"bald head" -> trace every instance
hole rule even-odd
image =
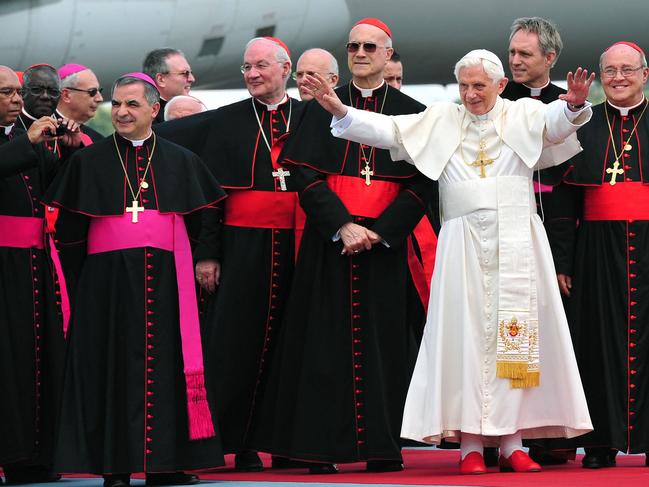
[[[600,73],[602,87],[609,102],[620,107],[631,107],[641,102],[643,98],[643,88],[649,76],[646,58],[643,53],[627,44],[619,43],[611,46],[600,56]]]
[[[206,111],[207,107],[198,99],[190,95],[180,95],[172,98],[166,105],[164,111],[164,120],[167,121],[181,118]]]
[[[5,126],[13,124],[21,111],[23,105],[22,98],[20,94],[21,85],[18,77],[14,71],[6,66],[0,65],[0,125]]]
[[[317,48],[306,50],[297,61],[296,69],[294,77],[298,88],[300,97],[303,101],[307,101],[313,98],[304,88],[304,80],[306,74],[311,75],[317,73],[324,77],[332,88],[335,88],[339,80],[338,64],[334,56],[329,52],[323,49]]]

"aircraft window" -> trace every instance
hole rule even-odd
[[[269,26],[261,27],[256,30],[255,37],[263,37],[274,36],[276,28],[276,25],[273,25]]]
[[[224,37],[222,35],[221,37],[211,38],[205,39],[198,54],[198,57],[212,55],[217,55],[220,51],[223,45],[224,41]]]

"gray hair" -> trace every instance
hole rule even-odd
[[[76,88],[78,85],[79,80],[78,79],[80,74],[84,71],[88,71],[89,70],[84,70],[72,74],[68,76],[61,80],[61,84],[60,85],[61,89],[70,88]]]
[[[495,84],[505,77],[505,74],[503,68],[495,63],[486,59],[474,57],[464,57],[456,63],[454,70],[454,76],[459,83],[459,74],[461,69],[478,66],[482,66],[488,76]]]
[[[139,78],[132,76],[124,76],[117,79],[114,83],[111,90],[111,99],[113,95],[116,88],[137,83],[144,85],[144,96],[147,102],[150,106],[160,101],[160,95],[157,89],[149,83]]]
[[[602,62],[605,55],[608,51],[610,49],[615,45],[625,45],[623,44],[613,44],[604,50],[600,56],[599,61],[599,65],[600,71],[602,68]],[[641,64],[644,68],[648,67],[646,56],[642,53],[638,51],[636,51],[639,57]],[[627,46],[629,47],[633,49],[631,46]]]
[[[169,111],[171,110],[172,106],[176,104],[176,102],[184,100],[191,100],[195,101],[200,104],[201,108],[201,113],[207,111],[206,105],[199,99],[193,96],[189,95],[178,95],[171,98],[167,103],[164,108],[163,115],[165,121],[171,120],[168,117]]]
[[[37,65],[29,68],[24,71],[23,76],[23,86],[27,86],[31,85],[32,79],[33,74],[37,72],[47,72],[52,75],[55,79],[58,87],[60,90],[61,81],[57,71],[55,68],[49,65],[44,64],[42,65]]]
[[[174,48],[160,48],[152,51],[147,54],[143,62],[142,71],[153,79],[155,80],[156,74],[168,74],[169,70],[167,63],[168,56],[177,55],[184,56],[183,52]]]
[[[330,65],[329,69],[331,73],[339,75],[339,68],[338,63],[335,57],[328,51],[324,49],[320,48],[310,48],[302,53],[297,63],[298,65],[302,57],[306,55],[306,54],[319,52],[327,55],[330,61]]]
[[[536,34],[538,36],[539,46],[543,54],[555,53],[556,57],[552,66],[556,63],[563,47],[561,37],[556,26],[550,21],[540,17],[524,17],[516,19],[511,26],[510,42],[515,34],[520,30],[527,32]]]
[[[264,37],[257,37],[250,40],[245,46],[244,55],[250,47],[254,44],[258,42],[263,42],[271,45],[275,47],[275,57],[278,62],[282,63],[287,62],[292,65],[290,57],[286,49],[279,44],[272,40],[268,39]]]

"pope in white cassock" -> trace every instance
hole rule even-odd
[[[316,100],[334,115],[332,130],[335,136],[391,151],[392,160],[405,160],[415,165],[423,174],[439,182],[443,226],[440,231],[426,327],[404,410],[402,437],[438,444],[444,438],[461,443],[461,473],[484,473],[483,445],[501,447],[500,469],[528,472],[541,470],[522,450],[522,438],[574,437],[593,430],[570,339],[547,237],[536,209],[532,184],[533,171],[559,164],[582,150],[574,132],[590,119],[592,112],[586,100],[593,77],[580,68],[567,76],[568,93],[549,105],[529,98],[511,101],[499,97],[507,82],[499,57],[486,50],[473,50],[457,62],[455,69],[463,105],[437,102],[418,115],[386,116],[345,106],[319,76],[309,77],[309,86]],[[356,244],[360,249],[368,237],[359,233]]]

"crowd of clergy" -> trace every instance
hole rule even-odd
[[[132,473],[146,473],[146,485],[198,484],[197,471],[224,466],[224,454],[234,454],[235,470],[302,469],[313,474],[335,474],[339,463],[365,462],[367,472],[403,471],[402,447],[416,445],[459,449],[459,473],[467,475],[495,471],[540,472],[544,465],[574,461],[576,448],[586,448],[580,463],[588,469],[615,467],[617,453],[649,453],[649,115],[643,90],[649,74],[644,50],[627,39],[602,47],[598,74],[575,66],[562,89],[549,81],[563,44],[556,26],[541,17],[515,19],[509,39],[509,78],[498,56],[481,48],[459,56],[454,70],[461,103],[437,102],[427,107],[400,91],[405,72],[390,27],[380,19],[365,18],[352,25],[346,47],[350,82],[343,84],[336,57],[321,48],[308,49],[293,63],[290,48],[276,37],[256,37],[243,46],[241,72],[250,98],[211,111],[189,92],[196,80],[184,53],[174,48],[159,48],[144,56],[142,70],[115,79],[109,97],[89,66],[36,64],[20,71],[0,65],[0,428],[0,464],[6,484],[58,481],[63,473],[102,474],[105,487],[127,487]],[[110,98],[113,133],[105,137],[87,125],[105,98]],[[586,98],[597,74],[607,100],[594,107]],[[300,101],[286,95],[290,77],[296,80]],[[271,463],[263,463],[258,452],[270,453]]]

